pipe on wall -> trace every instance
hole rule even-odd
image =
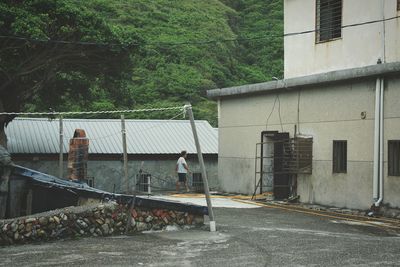
[[[384,190],[383,191],[384,171],[384,165],[383,167],[384,159],[384,79],[382,79],[384,78],[380,79],[380,106],[379,127],[379,199],[375,202],[375,206],[379,208],[379,206],[383,200]]]
[[[374,128],[374,149],[373,170],[373,201],[377,201],[379,197],[379,147],[380,141],[379,143],[380,137],[379,139],[380,130],[379,132],[380,122],[380,89],[381,83],[380,78],[377,78],[376,82],[375,99],[375,116],[374,123],[375,121]]]

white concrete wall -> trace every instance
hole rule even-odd
[[[256,143],[261,141],[261,131],[274,130],[288,132],[293,136],[294,126],[299,116],[299,127],[301,134],[313,135],[313,175],[301,175],[298,179],[298,191],[301,201],[343,207],[367,209],[372,203],[372,182],[373,158],[375,79],[362,82],[358,82],[314,88],[283,92],[279,96],[282,127],[279,118],[279,101],[276,101],[275,106],[267,126],[266,122],[275,102],[276,94],[255,95],[237,98],[222,98],[220,104],[219,139],[219,166],[218,171],[220,187],[225,191],[252,194],[255,186],[255,151]],[[385,174],[387,174],[387,140],[400,139],[400,79],[392,79],[387,82],[385,90]],[[347,140],[348,150],[348,165],[346,174],[332,174],[332,146],[333,140]],[[389,177],[385,175],[385,202],[400,208],[400,177]],[[367,119],[361,119],[361,112],[367,112]]]
[[[284,66],[285,78],[302,76],[336,70],[372,65],[376,64],[378,58],[382,58],[383,48],[382,42],[383,22],[369,24],[345,28],[342,29],[342,38],[332,41],[320,43],[316,43],[316,39],[315,32],[291,36],[286,36],[284,40],[284,49],[285,53]],[[316,30],[316,0],[284,0],[284,34],[313,30]],[[382,0],[345,0],[343,3],[343,9],[342,26],[349,25],[382,19]],[[400,18],[385,22],[385,40],[386,62],[393,62],[400,61]],[[397,13],[396,0],[385,0],[385,17],[386,19],[398,16],[400,12]]]

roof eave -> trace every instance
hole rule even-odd
[[[237,96],[255,94],[266,93],[283,90],[290,90],[306,86],[310,87],[352,80],[356,80],[364,78],[369,78],[392,75],[400,72],[400,62],[396,62],[392,63],[378,64],[358,68],[346,69],[311,75],[280,80],[254,84],[225,88],[209,90],[206,92],[209,99],[217,99],[222,97]]]

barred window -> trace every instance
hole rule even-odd
[[[397,0],[397,10],[400,11],[400,0]]]
[[[389,140],[388,143],[388,175],[391,176],[400,176],[400,140]]]
[[[347,141],[340,140],[334,140],[333,143],[333,173],[346,173],[347,171]]]
[[[342,37],[342,0],[317,0],[316,7],[316,42],[322,42],[327,41],[338,38]]]

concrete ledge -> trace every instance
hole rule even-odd
[[[378,64],[364,67],[341,70],[318,74],[287,79],[276,81],[232,87],[219,89],[209,90],[207,92],[207,96],[212,99],[218,99],[216,98],[242,95],[257,94],[288,90],[304,87],[309,87],[346,81],[367,78],[375,78],[379,76],[387,76],[400,73],[400,62],[393,62],[395,63]]]

